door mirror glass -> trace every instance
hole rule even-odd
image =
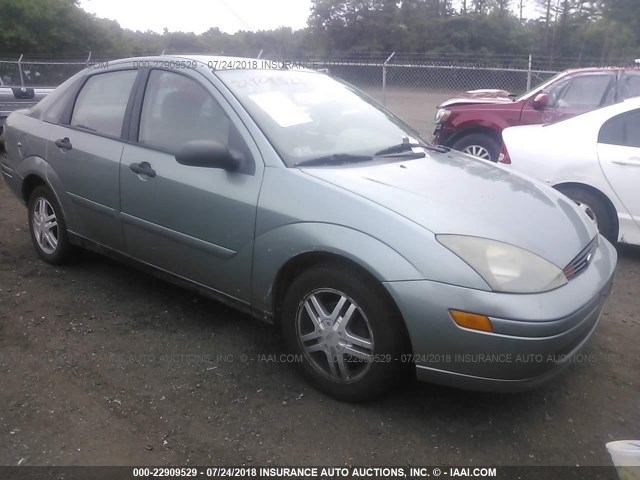
[[[549,95],[546,93],[539,93],[534,99],[533,103],[533,107],[537,110],[542,110],[546,108],[549,104]]]
[[[235,171],[239,169],[242,163],[238,156],[231,153],[228,148],[218,142],[206,140],[193,140],[184,144],[175,155],[177,162],[183,165],[188,166],[223,169],[229,171]]]

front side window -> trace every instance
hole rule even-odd
[[[598,141],[599,143],[631,147],[640,148],[640,110],[635,110],[615,117],[607,121],[600,130]]]
[[[558,108],[567,108],[585,110],[591,110],[607,104],[612,103],[612,99],[613,89],[611,88],[614,77],[610,74],[600,74],[596,75],[583,75],[573,78],[556,96],[555,103]]]
[[[357,90],[328,76],[316,72],[299,70],[225,70],[216,73],[253,118],[287,165],[291,167],[315,159],[335,156],[374,160],[376,152],[402,143],[405,138],[421,139],[417,132]]]
[[[139,134],[139,143],[175,154],[185,143],[195,140],[204,140],[215,141],[230,148],[230,143],[234,143],[236,132],[229,118],[218,103],[204,87],[194,80],[183,75],[168,71],[154,70],[150,75],[143,103]]]
[[[127,70],[98,74],[90,77],[83,86],[76,100],[70,124],[74,126],[111,136],[120,137],[127,105],[137,74],[136,70]]]

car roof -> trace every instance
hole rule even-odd
[[[218,55],[194,54],[164,54],[159,55],[132,57],[109,61],[108,63],[112,65],[135,62],[142,62],[146,61],[153,62],[192,61],[196,61],[204,65],[213,66],[213,70],[267,70],[301,70],[314,71],[305,67],[305,62],[287,61],[246,57]],[[251,66],[258,65],[254,68]]]
[[[261,59],[256,58],[235,56],[217,55],[195,54],[161,54],[159,55],[146,55],[116,59],[108,62],[111,63],[120,63],[143,60],[182,60],[188,59],[189,60],[195,60],[204,63],[211,61],[256,61]]]
[[[631,65],[629,66],[611,66],[593,67],[589,67],[569,69],[564,72],[566,73],[586,73],[599,72],[622,71],[636,71],[640,73],[640,65]]]

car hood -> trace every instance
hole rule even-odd
[[[504,90],[490,89],[478,90],[468,91],[458,97],[451,98],[442,103],[438,108],[445,108],[454,105],[477,104],[508,104],[513,103],[513,98],[509,96],[509,92]]]
[[[436,234],[460,234],[494,239],[523,248],[540,256],[563,268],[582,250],[597,233],[596,228],[570,200],[550,188],[508,171],[502,167],[465,155],[451,153],[429,155],[425,158],[393,163],[339,167],[304,168],[302,172],[363,197],[408,219]]]

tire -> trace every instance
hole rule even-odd
[[[452,146],[453,149],[494,162],[498,161],[500,150],[500,145],[494,139],[487,135],[478,133],[467,135],[456,141]]]
[[[28,220],[32,241],[39,256],[48,263],[56,265],[65,263],[70,257],[72,246],[69,241],[65,220],[62,210],[52,192],[46,186],[39,186],[30,194],[28,205]]]
[[[580,207],[596,224],[601,235],[614,245],[618,242],[618,226],[615,218],[612,218],[611,210],[604,199],[584,188],[568,186],[557,189],[580,206]]]
[[[301,361],[297,362],[303,373],[317,389],[339,400],[357,402],[373,399],[388,390],[400,376],[402,369],[401,354],[408,353],[405,329],[393,306],[381,295],[378,287],[367,276],[339,264],[327,264],[313,267],[299,275],[293,282],[285,295],[281,312],[281,328],[287,346]],[[326,317],[321,318],[318,303]],[[341,308],[335,309],[342,299]],[[318,320],[313,321],[311,314]]]

